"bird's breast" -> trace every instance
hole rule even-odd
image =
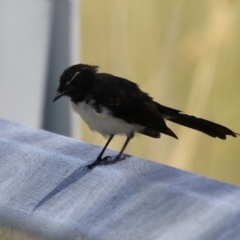
[[[96,111],[94,107],[94,101],[87,103],[83,101],[78,103],[71,102],[71,104],[73,108],[81,117],[87,124],[90,128],[92,131],[96,131],[100,133],[105,136],[120,134],[129,135],[136,131],[136,127],[134,124],[130,124],[121,119],[117,118],[113,116],[110,110],[103,106],[97,106],[100,111]]]

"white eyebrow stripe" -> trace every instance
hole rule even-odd
[[[71,83],[74,79],[80,72],[81,71],[77,72],[76,72],[72,78],[67,82],[67,85]]]

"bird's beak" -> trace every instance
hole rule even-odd
[[[66,92],[61,92],[63,93],[58,92],[54,98],[53,101],[54,102],[60,98],[60,97],[64,96]]]

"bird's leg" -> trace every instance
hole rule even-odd
[[[119,153],[113,160],[109,161],[105,161],[101,164],[106,165],[113,164],[120,161],[124,160],[126,158],[121,157],[122,155],[122,154],[127,146],[129,142],[133,137],[133,135],[129,136],[128,136],[122,148]]]
[[[99,165],[103,164],[101,163],[107,160],[108,158],[109,157],[102,158],[102,156],[104,153],[107,147],[111,141],[113,139],[114,135],[110,135],[110,136],[104,147],[100,153],[97,158],[93,163],[86,166],[87,169],[91,169],[96,166]]]

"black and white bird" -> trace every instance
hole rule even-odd
[[[155,138],[159,138],[161,133],[177,138],[174,132],[166,126],[165,119],[193,129],[197,130],[215,138],[226,139],[227,134],[236,138],[238,134],[226,127],[209,121],[184,114],[180,111],[169,107],[164,106],[156,102],[146,93],[140,90],[137,84],[126,79],[105,73],[98,73],[98,66],[82,64],[77,64],[66,69],[62,74],[60,78],[60,83],[54,101],[63,96],[69,96],[72,107],[81,117],[85,121],[92,131],[96,131],[109,139],[97,158],[95,162],[87,166],[90,169],[98,165],[102,165],[111,164],[123,159],[122,154],[129,142],[134,136],[135,132]],[[120,152],[111,162],[108,157],[103,157],[104,152],[113,138],[117,134],[126,135],[127,138]]]

